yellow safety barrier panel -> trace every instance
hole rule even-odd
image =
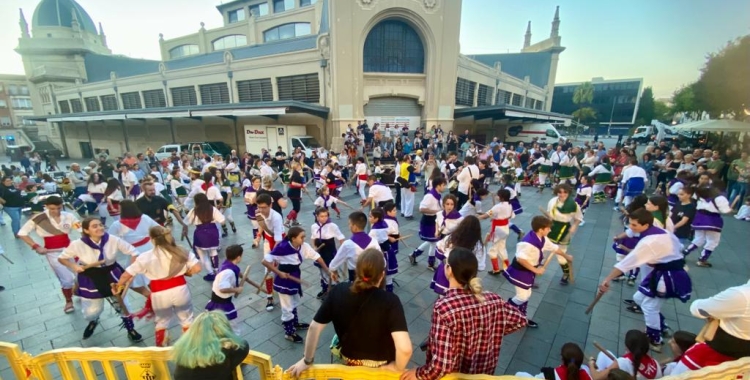
[[[21,351],[18,345],[0,342],[0,355],[6,358],[16,379],[52,380],[59,377],[65,380],[103,379],[112,380],[124,379],[133,380],[167,380],[172,378],[169,364],[171,348],[66,348],[49,351],[33,357],[29,354]],[[314,365],[302,374],[298,379],[395,380],[399,379],[400,373],[362,367],[349,367],[341,365]],[[721,380],[750,379],[750,357],[675,376],[662,377],[666,380]],[[279,365],[274,366],[270,356],[256,351],[251,351],[243,363],[257,367],[260,380],[291,380],[295,378],[283,372]],[[507,376],[449,374],[443,380],[521,380],[525,378]],[[244,379],[238,367],[238,380]]]

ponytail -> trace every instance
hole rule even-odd
[[[650,344],[648,336],[643,332],[635,329],[627,331],[625,338],[625,346],[632,355],[633,372],[632,377],[636,377],[641,364],[642,359],[647,356],[650,349]]]
[[[561,349],[561,358],[567,374],[567,380],[580,380],[579,375],[580,368],[583,362],[583,352],[579,346],[575,343],[569,342],[563,345]]]
[[[361,253],[357,260],[356,267],[356,278],[350,287],[351,293],[361,293],[370,289],[384,286],[382,279],[385,273],[385,261],[382,254],[378,249],[370,248]]]
[[[472,293],[479,302],[484,302],[485,298],[483,295],[483,287],[481,281],[477,276],[478,261],[472,250],[459,246],[452,248],[448,259],[448,264],[451,270],[452,276],[455,280],[467,290],[471,291]]]
[[[170,229],[160,226],[154,226],[149,229],[149,234],[151,241],[155,248],[159,248],[169,253],[181,264],[188,263],[188,253],[178,246],[172,234]]]
[[[476,299],[480,302],[484,302],[485,298],[483,294],[482,295],[483,289],[481,279],[477,277],[474,277],[469,281],[468,286],[469,290],[473,293]]]

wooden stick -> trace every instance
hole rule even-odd
[[[550,219],[552,219],[552,218],[548,211],[540,206],[538,207],[539,211],[546,217]]]
[[[607,350],[598,343],[597,342],[593,342],[594,347],[607,356],[611,360],[616,362],[617,360],[618,359]]]
[[[261,285],[258,284],[248,278],[245,278],[244,281],[249,284],[251,285],[260,291],[267,293],[266,290],[262,289]]]
[[[568,261],[567,263],[569,267],[569,281],[572,285],[575,281],[574,276],[574,270],[573,265],[571,261]]]
[[[265,282],[269,277],[272,272],[269,270],[265,275],[261,283],[261,284],[265,284]],[[257,292],[256,290],[256,295],[260,293],[262,289],[259,286]]]
[[[0,258],[1,257],[7,261],[11,264],[14,264],[14,262],[10,259],[3,253],[4,254],[0,254]]]
[[[313,198],[306,189],[303,189],[303,191],[308,197],[311,201],[312,202],[314,203],[315,201]]]
[[[599,301],[604,294],[605,293],[599,292],[598,292],[595,298],[592,302],[587,308],[585,312],[586,315],[590,314],[594,307]]]
[[[546,260],[543,266],[543,269],[547,270],[546,269],[551,262],[554,255],[556,254],[550,254]]]
[[[82,266],[82,267],[84,270],[92,268],[99,267],[105,264],[105,261],[103,260],[92,263],[83,265]]]
[[[409,235],[408,235],[400,237],[397,239],[396,240],[396,241],[400,241],[404,240],[413,236],[413,234]]]
[[[239,285],[241,288],[244,287],[244,284],[247,279],[251,265],[248,265],[242,275],[241,280]],[[239,293],[237,293],[233,296],[236,298],[239,296]]]
[[[326,245],[325,243],[320,243],[322,244],[316,247],[313,248],[315,249],[313,250],[318,251]]]

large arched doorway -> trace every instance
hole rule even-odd
[[[363,56],[363,72],[410,73],[425,73],[425,49],[421,38],[414,28],[406,22],[396,19],[388,19],[378,23],[369,32],[365,41]]]
[[[380,123],[381,127],[384,127],[386,123],[399,128],[406,126],[411,130],[417,129],[421,122],[422,108],[418,103],[416,99],[403,97],[383,97],[370,99],[364,107],[364,115],[368,122],[368,125],[372,126],[376,123]]]

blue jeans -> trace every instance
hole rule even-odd
[[[21,213],[22,207],[3,207],[3,211],[9,215],[11,219],[11,227],[14,235],[17,235],[21,227],[20,224],[21,217]]]
[[[743,203],[742,199],[747,193],[748,182],[735,182],[730,190],[730,194],[729,199],[730,205],[736,197],[740,196],[740,201],[736,205],[735,209],[739,209]]]

